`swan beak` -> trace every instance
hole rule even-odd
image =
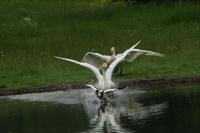
[[[102,68],[108,68],[109,66],[108,67],[107,63],[103,63],[102,66]]]

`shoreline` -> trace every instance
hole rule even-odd
[[[179,85],[187,85],[200,83],[200,76],[193,76],[191,77],[173,77],[155,78],[150,78],[135,80],[137,79],[122,80],[124,81],[119,82],[119,86],[127,85],[130,87],[159,87],[163,86],[167,87]],[[88,82],[70,82],[68,83],[59,84],[51,85],[41,86],[23,87],[25,88],[12,89],[0,90],[0,96],[4,96],[22,94],[32,93],[49,92],[58,91],[72,89],[81,89],[88,88],[84,85]]]

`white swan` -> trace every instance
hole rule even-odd
[[[98,81],[96,85],[94,86],[98,89],[105,90],[110,89],[116,87],[114,82],[112,82],[112,75],[113,71],[118,64],[128,55],[128,53],[132,52],[133,48],[135,48],[140,42],[140,41],[133,46],[124,52],[113,61],[107,69],[108,70],[102,69],[102,73],[104,74],[101,74],[99,70],[100,66],[99,67],[98,68],[88,63],[76,61],[71,59],[59,57],[57,56],[55,56],[55,58],[68,61],[73,63],[78,64],[87,68],[91,70],[95,75]],[[102,67],[104,68],[108,65],[104,63],[101,66]]]
[[[82,60],[82,62],[90,64],[100,69],[103,63],[105,63],[109,66],[115,59],[122,55],[121,53],[116,55],[116,52],[114,47],[112,47],[111,50],[112,55],[111,56],[107,55],[102,55],[98,53],[89,52],[88,51],[85,55]],[[123,61],[132,62],[138,57],[141,55],[153,56],[157,56],[162,57],[165,55],[156,52],[145,50],[135,49],[135,47],[140,43],[137,43],[137,45],[133,45],[135,46],[131,48],[134,49],[130,52],[129,53],[123,60]]]
[[[97,64],[100,66],[98,66],[94,63],[95,64],[89,63],[76,61],[71,59],[55,56],[55,58],[65,60],[73,63],[78,64],[87,68],[91,70],[95,75],[98,81],[96,85],[95,86],[91,85],[86,85],[96,91],[97,97],[101,98],[105,98],[103,96],[104,93],[113,92],[117,89],[112,89],[115,88],[116,88],[116,84],[112,81],[112,78],[113,72],[117,65],[121,62],[125,60],[130,61],[132,61],[140,55],[143,54],[148,55],[163,56],[162,54],[151,51],[137,49],[133,49],[141,42],[139,41],[133,46],[122,53],[115,56],[115,51],[113,55],[114,57],[116,59],[112,60],[111,61],[112,56],[110,59],[111,62],[109,66],[108,65],[103,58],[105,58],[106,56],[101,55],[97,53],[95,53],[99,59],[101,63]],[[102,74],[101,74],[99,70],[103,71],[102,72]],[[102,60],[103,59],[103,62],[101,62]],[[97,91],[98,89],[98,93]]]

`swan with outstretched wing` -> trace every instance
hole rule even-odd
[[[55,58],[67,61],[80,65],[89,69],[94,73],[98,81],[96,86],[94,87],[98,87],[96,88],[104,90],[107,89],[111,88],[109,87],[111,86],[115,86],[113,85],[109,85],[106,83],[108,79],[109,83],[113,83],[114,82],[110,82],[110,79],[112,78],[107,78],[106,75],[110,75],[105,73],[107,73],[108,70],[110,74],[110,70],[113,72],[113,70],[116,66],[113,64],[117,64],[127,55],[128,55],[128,53],[132,51],[132,49],[136,47],[140,42],[140,41],[133,46],[127,50],[115,59],[108,67],[107,63],[103,62],[98,67],[95,65],[85,62],[81,62],[74,60],[66,58],[55,56]],[[97,53],[95,53],[96,57],[95,58],[99,57],[98,58],[100,59],[104,57],[106,57]],[[104,69],[111,66],[112,66],[111,69],[110,68],[106,70]],[[99,70],[101,69],[103,72],[103,74],[101,74]],[[115,52],[113,52],[113,55],[115,55]],[[89,58],[86,59],[89,61]],[[93,60],[91,59],[91,61],[95,61]],[[114,51],[114,49],[111,50]],[[120,61],[119,60],[120,58]]]
[[[109,61],[105,59],[106,57],[106,56],[96,53],[89,53],[83,58],[82,62],[76,61],[71,59],[55,56],[55,58],[71,62],[85,67],[91,70],[95,75],[98,81],[96,85],[86,85],[89,87],[93,89],[96,93],[98,98],[103,98],[106,96],[103,94],[113,94],[114,96],[114,91],[116,91],[116,84],[112,81],[112,77],[114,70],[117,66],[120,63],[126,60],[130,62],[132,61],[140,55],[142,54],[146,55],[159,56],[163,56],[162,54],[151,51],[136,49],[134,48],[142,41],[139,41],[133,46],[122,53],[115,56],[115,51],[113,52],[114,60],[112,56]],[[101,73],[100,71],[101,69]]]
[[[105,86],[103,87],[105,87],[104,90],[99,90],[94,87],[96,86],[90,85],[86,85],[89,87],[93,89],[94,90],[95,90],[97,97],[101,99],[114,96],[114,91],[118,90],[116,89],[116,85],[112,80],[112,75],[115,68],[129,53],[133,51],[133,48],[139,44],[140,42],[139,40],[139,42],[135,44],[135,45],[128,49],[115,59],[110,65],[105,72],[105,70],[103,70],[103,77]]]
[[[97,67],[97,68],[101,68],[102,64],[105,63],[109,66],[114,60],[122,55],[122,53],[116,55],[116,52],[114,47],[112,47],[111,50],[112,55],[111,56],[107,55],[102,55],[98,53],[89,52],[85,54],[85,55],[82,60],[82,62],[90,64]],[[135,47],[139,44],[140,40],[136,45],[133,46],[129,49],[134,49],[130,52],[129,52],[127,56],[125,56],[121,62],[127,61],[128,62],[132,62],[141,55],[152,56],[157,56],[162,57],[165,55],[156,52],[145,50],[135,49]],[[115,67],[114,72],[114,73],[118,73],[117,72],[120,67],[120,75],[122,71],[122,66],[118,67],[119,65]]]
[[[105,63],[109,66],[116,58],[117,57],[121,55],[121,54],[116,55],[115,47],[112,47],[111,50],[112,55],[103,55],[98,53],[88,52],[86,53],[82,60],[82,62],[90,64],[97,67],[97,68],[101,68],[102,64]],[[139,42],[130,48],[131,49],[135,48],[139,43],[140,41]]]

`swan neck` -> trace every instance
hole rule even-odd
[[[106,71],[104,70],[102,70],[104,83],[105,88],[103,89],[108,89],[108,84],[106,76]]]
[[[116,53],[114,49],[112,52],[112,56],[115,57]]]

